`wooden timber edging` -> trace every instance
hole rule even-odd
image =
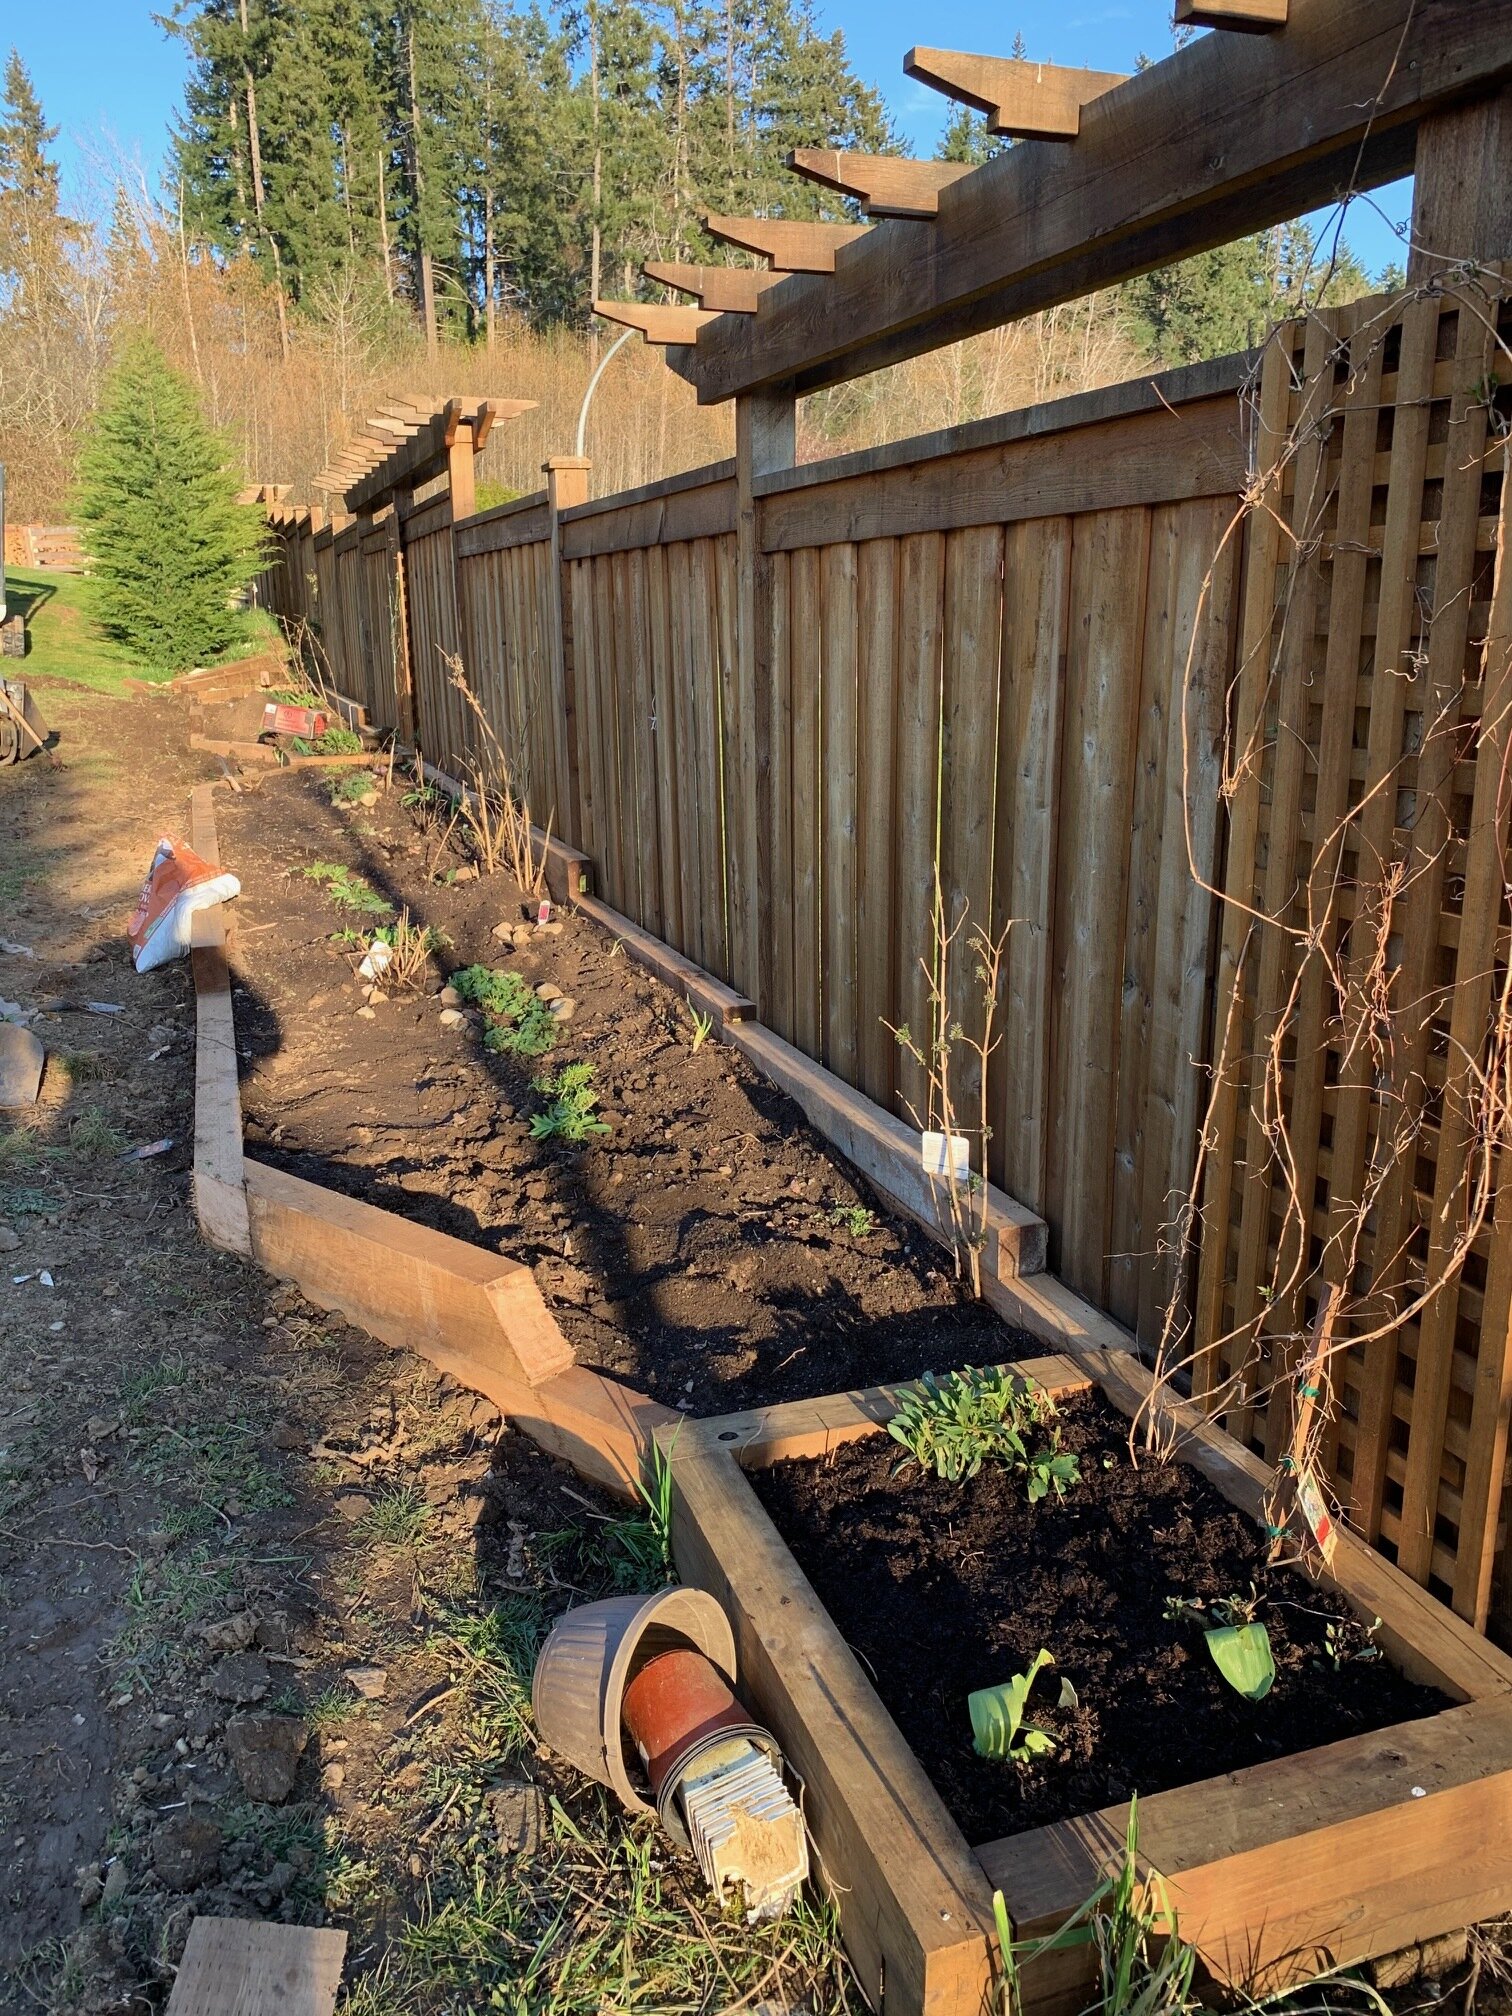
[[[1001,1889],[1018,1939],[1039,1939],[1059,1929],[1121,1857],[1129,1811],[1122,1806],[970,1849],[743,1474],[882,1432],[897,1395],[885,1388],[692,1422],[661,1436],[674,1482],[674,1552],[683,1578],[715,1595],[729,1616],[749,1697],[805,1781],[805,1814],[864,1994],[886,2016],[983,2016],[997,2006],[991,1892]],[[1505,1910],[1512,1895],[1512,1661],[1363,1544],[1346,1535],[1326,1579],[1379,1634],[1395,1663],[1455,1703],[1434,1716],[1140,1800],[1140,1865],[1163,1876],[1182,1930],[1220,1985],[1267,1993],[1328,1967],[1349,1966]],[[1058,1396],[1093,1386],[1132,1416],[1149,1394],[1150,1374],[1125,1354],[1076,1353],[1014,1366]],[[1179,1460],[1193,1462],[1240,1509],[1255,1517],[1264,1471],[1241,1447],[1185,1409]],[[1085,2006],[1096,1964],[1086,1946],[1049,1952],[1024,1967],[1024,2008],[1034,2016],[1065,2016]]]

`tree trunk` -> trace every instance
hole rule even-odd
[[[256,106],[255,85],[247,48],[249,37],[248,0],[240,0],[240,21],[244,44],[243,71],[252,189],[259,236],[268,243],[275,269],[276,298],[282,360],[287,363],[290,352],[286,302],[279,248],[264,224],[265,191],[262,170],[260,131]]]
[[[410,140],[410,158],[418,284],[428,355],[433,362],[438,354],[438,335],[432,259],[424,244],[424,180],[421,158],[417,68],[413,18],[407,25],[407,40]]]

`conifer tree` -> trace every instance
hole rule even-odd
[[[92,435],[81,458],[75,509],[92,572],[98,619],[107,635],[135,650],[152,666],[170,670],[212,658],[233,644],[241,625],[233,604],[261,566],[263,527],[258,507],[238,505],[229,448],[205,423],[192,388],[173,372],[150,338],[132,338],[107,379]]]

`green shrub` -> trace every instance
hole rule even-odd
[[[450,984],[465,1001],[479,1008],[486,1020],[485,1047],[493,1052],[524,1058],[541,1057],[554,1046],[557,1024],[549,1009],[517,973],[475,965],[453,973]]]

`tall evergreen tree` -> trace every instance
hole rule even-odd
[[[233,602],[260,569],[265,529],[259,507],[239,505],[229,446],[207,427],[191,387],[173,372],[152,340],[141,336],[131,340],[106,382],[91,438],[80,460],[76,513],[91,564],[98,616],[106,634],[138,651],[155,668],[174,669],[218,655],[233,642],[240,628]]]

